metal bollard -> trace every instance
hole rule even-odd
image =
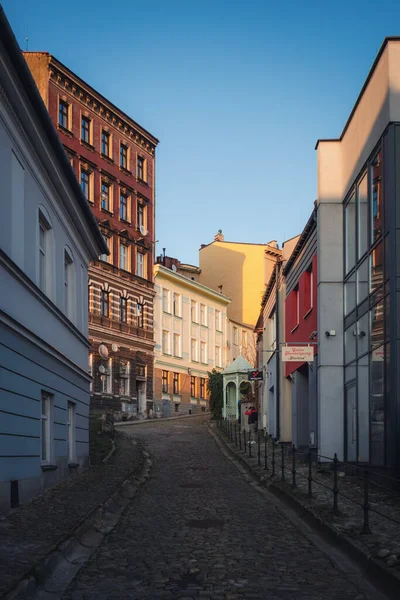
[[[311,498],[312,496],[312,461],[311,452],[309,449],[308,454],[308,497]]]
[[[366,469],[364,472],[364,501],[363,506],[364,518],[363,529],[362,534],[372,534],[369,525],[369,474]]]
[[[252,455],[251,438],[251,429],[250,427],[249,434],[249,456],[251,459]]]
[[[239,425],[239,448],[241,451],[242,447],[241,432],[241,428]]]
[[[296,451],[294,443],[292,446],[292,483],[291,488],[294,489],[297,487],[296,478]]]
[[[247,453],[246,435],[246,430],[245,428],[243,432],[244,440],[244,452]]]
[[[258,430],[258,436],[257,440],[258,446],[258,461],[257,463],[259,467],[261,464],[261,452],[260,437],[260,433]]]
[[[276,475],[275,468],[275,444],[273,440],[272,442],[272,473],[271,475],[272,477]]]
[[[338,486],[338,460],[336,452],[334,455],[333,467],[334,471],[333,499],[333,512],[336,516],[337,515],[339,514],[338,505],[338,492],[339,494]]]
[[[267,436],[265,431],[264,440],[264,470],[268,470],[267,453]]]
[[[281,446],[281,480],[284,481],[285,481],[285,473],[284,454],[284,446],[282,441]]]

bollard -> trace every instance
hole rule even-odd
[[[338,486],[338,460],[336,452],[334,455],[333,467],[334,471],[333,499],[333,512],[334,516],[339,514],[338,505],[338,491],[339,493]]]
[[[284,455],[284,446],[282,441],[281,446],[281,480],[284,481],[285,481],[285,474]]]
[[[369,526],[369,479],[368,475],[369,475],[366,469],[364,472],[364,501],[363,506],[364,518],[363,529],[362,533],[367,535],[372,533]]]
[[[249,430],[249,456],[251,459],[252,455],[251,438],[251,427]]]
[[[267,436],[265,431],[264,440],[264,470],[268,470],[267,455]]]
[[[294,443],[292,446],[292,483],[291,488],[294,489],[297,487],[296,478],[296,451]]]
[[[276,475],[275,468],[275,444],[273,440],[272,442],[272,473],[271,475],[272,477]]]
[[[239,448],[241,451],[242,447],[241,432],[241,428],[239,425]]]
[[[258,466],[262,465],[261,464],[261,452],[260,437],[260,433],[258,430],[258,436],[257,440],[258,446]]]
[[[246,430],[245,428],[243,432],[244,440],[244,453],[247,453],[246,435]]]
[[[308,454],[308,497],[311,498],[312,496],[312,461],[311,452],[309,449]]]

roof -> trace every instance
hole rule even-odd
[[[54,156],[58,161],[68,181],[84,215],[93,233],[101,252],[105,254],[109,254],[109,250],[103,236],[98,227],[97,222],[85,197],[54,126],[36,85],[28,66],[23,56],[13,32],[5,14],[4,10],[0,4],[0,36],[17,77],[25,90],[27,99],[40,122],[49,143],[49,148]]]
[[[355,112],[373,75],[375,70],[386,47],[389,42],[400,42],[400,36],[390,36],[385,38],[381,46],[360,92],[339,138],[318,139],[316,143],[315,149],[317,149],[320,142],[337,142],[342,140],[349,126]]]
[[[253,367],[241,354],[240,356],[233,361],[222,373],[223,374],[229,374],[242,372],[246,372],[254,368]]]
[[[285,277],[295,262],[296,259],[304,247],[311,233],[316,227],[316,208],[314,208],[311,214],[303,231],[300,236],[298,241],[283,270],[283,274]]]
[[[226,305],[232,301],[229,297],[222,294],[213,289],[187,277],[166,267],[158,263],[154,264],[154,273],[155,279],[158,274],[163,275],[171,279],[174,279],[181,283],[187,287],[197,289],[197,291],[206,293],[210,296],[212,296],[215,300],[220,301]]]
[[[199,251],[216,243],[227,244],[248,245],[252,246],[269,247],[273,248],[274,247],[270,246],[270,242],[268,243],[261,243],[241,242],[225,240],[214,240],[208,244],[202,244]],[[276,248],[274,248],[274,250],[279,250]]]

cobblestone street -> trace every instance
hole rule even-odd
[[[304,524],[295,518],[289,518],[287,509],[266,492],[258,492],[220,450],[209,433],[204,417],[124,428],[124,432],[142,440],[151,452],[153,463],[151,477],[128,507],[117,526],[63,596],[64,600],[128,598],[141,599],[196,598],[223,600],[286,598],[296,600],[338,599],[374,599],[383,598],[364,579],[355,566],[344,560],[330,559],[330,549],[313,542],[313,535],[305,535]]]

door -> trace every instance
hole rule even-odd
[[[346,425],[346,440],[345,445],[346,455],[345,459],[350,462],[357,462],[357,404],[356,381],[354,380],[346,385],[345,392],[345,403]]]

